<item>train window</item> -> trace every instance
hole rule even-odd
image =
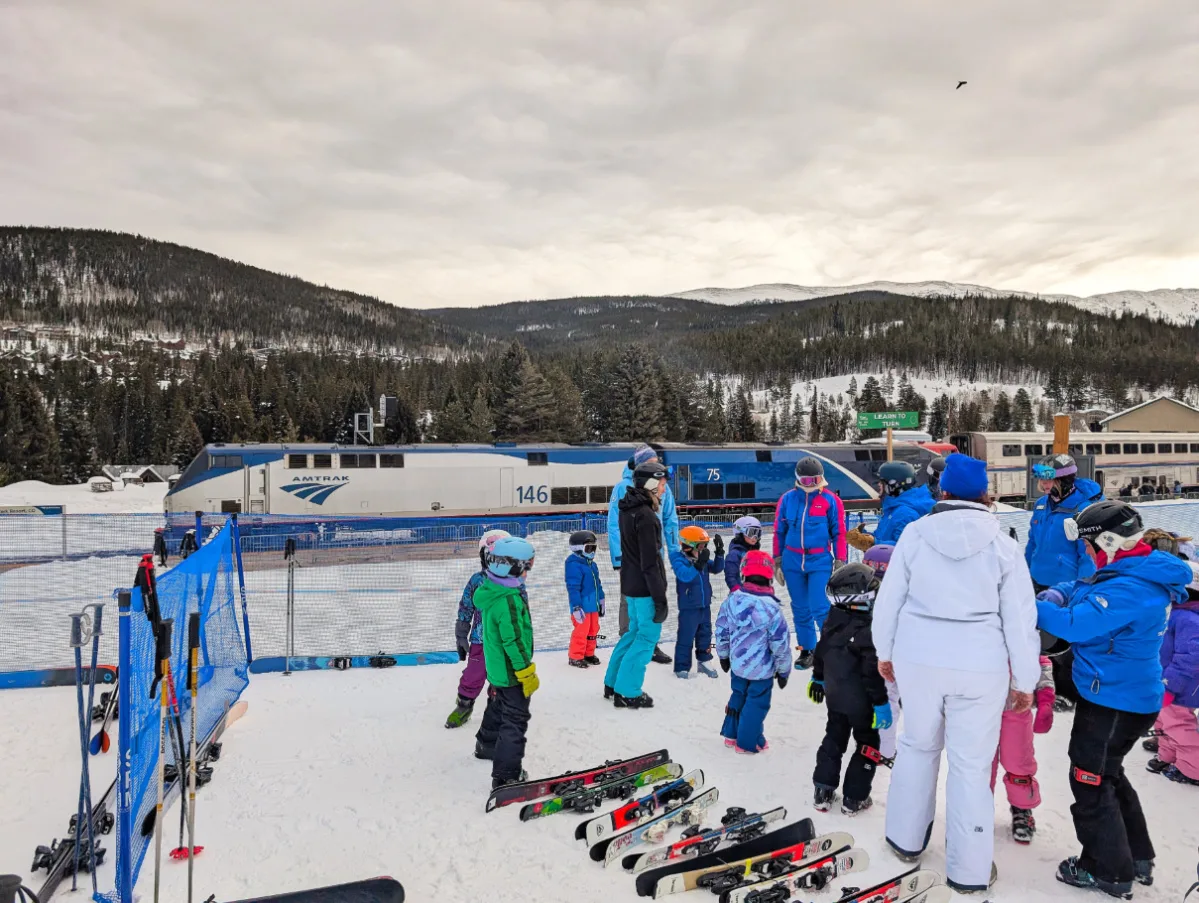
[[[569,493],[569,504],[574,505],[578,505],[587,504],[587,487],[570,487],[568,491]]]
[[[379,468],[404,468],[404,454],[379,454]]]
[[[728,500],[743,499],[754,499],[756,496],[756,487],[754,483],[750,482],[743,483],[731,483],[726,485],[725,492],[725,498]]]
[[[759,463],[772,463],[773,459],[773,455],[771,450],[756,450],[756,461]]]
[[[600,486],[593,486],[588,489],[589,495],[589,504],[595,505],[598,504],[607,504],[611,496],[612,487]]]
[[[1171,454],[1173,450],[1173,447],[1171,443],[1159,443],[1157,446],[1157,450],[1159,454]]]
[[[308,456],[305,454],[287,454],[287,467],[290,469],[306,469],[308,465]]]
[[[1123,443],[1122,448],[1122,453],[1126,455],[1132,454],[1133,455],[1137,454],[1138,450],[1138,445],[1135,443]]]
[[[527,454],[527,461],[529,466],[548,466],[548,453],[537,453],[531,452]]]
[[[332,467],[332,454],[313,454],[313,467],[317,469],[328,469]]]
[[[239,500],[222,500],[221,505],[221,513],[240,513],[242,508],[241,501]]]
[[[869,449],[855,449],[854,456],[855,454],[855,461],[869,461],[871,458]]]
[[[1140,447],[1140,452],[1143,454],[1154,454],[1156,451],[1156,447],[1154,443],[1142,443]]]
[[[1002,457],[1018,457],[1022,455],[1022,450],[1020,445],[1016,444],[1006,444],[1002,446]]]
[[[340,464],[342,468],[373,469],[376,467],[376,456],[373,454],[343,454],[340,455]]]
[[[1024,452],[1025,456],[1033,456],[1038,457],[1044,455],[1044,446],[1041,444],[1026,444],[1024,447]]]
[[[873,461],[886,461],[886,453],[885,449],[871,449],[871,456]]]
[[[1119,443],[1104,443],[1104,455],[1117,455],[1121,454],[1121,447]]]
[[[1173,452],[1176,454],[1185,454],[1188,452],[1188,448],[1187,443],[1173,443]]]
[[[1199,443],[1190,443],[1190,453],[1194,454],[1195,453],[1199,453]]]
[[[1088,443],[1085,447],[1087,455],[1098,455],[1102,453],[1102,444],[1098,443]]]
[[[693,501],[703,501],[720,500],[724,498],[724,486],[721,484],[694,484],[692,492],[692,497]]]
[[[1080,444],[1069,444],[1068,447],[1068,453],[1075,456],[1083,454],[1083,446]]]
[[[211,455],[211,466],[214,469],[231,468],[241,468],[243,465],[242,455]]]
[[[550,501],[551,505],[565,505],[569,504],[569,490],[565,487],[552,487],[550,494]]]

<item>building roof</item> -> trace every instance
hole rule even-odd
[[[1110,422],[1119,419],[1125,415],[1145,407],[1165,401],[1181,407],[1187,410],[1195,413],[1199,413],[1199,408],[1196,408],[1169,396],[1160,396],[1132,407],[1116,413],[1100,421],[1100,425],[1105,425]]]

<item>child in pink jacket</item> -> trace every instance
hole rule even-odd
[[[1035,688],[1035,705],[1033,710],[1019,713],[1010,710],[1010,703],[1003,713],[999,744],[992,767],[991,789],[994,790],[998,767],[1002,763],[1005,773],[1004,782],[1012,817],[1012,835],[1015,842],[1029,845],[1037,828],[1031,811],[1041,803],[1038,783],[1035,777],[1037,770],[1034,746],[1034,733],[1048,733],[1052,726],[1055,692],[1050,659],[1042,654],[1040,658],[1041,676]]]

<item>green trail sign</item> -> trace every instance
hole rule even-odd
[[[861,430],[893,428],[891,429],[919,429],[919,412],[862,412],[857,414],[857,428]]]

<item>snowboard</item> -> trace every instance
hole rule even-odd
[[[806,818],[755,838],[702,855],[681,857],[654,868],[644,870],[636,876],[636,889],[639,896],[654,896],[658,883],[664,879],[690,870],[730,864],[747,857],[769,852],[816,837],[812,819]]]
[[[660,809],[671,803],[688,800],[704,783],[703,770],[694,770],[681,778],[656,786],[649,794],[626,803],[612,811],[579,823],[575,832],[575,840],[586,840],[589,846],[593,846],[603,839],[617,833],[642,824],[656,817]]]
[[[622,867],[636,873],[678,858],[703,856],[721,847],[744,842],[765,834],[771,824],[786,817],[786,808],[779,807],[764,814],[745,814],[743,810],[730,810],[720,827],[712,829],[692,828],[684,832],[683,837],[665,848],[645,853],[627,855],[622,861]]]
[[[846,874],[863,871],[869,867],[869,857],[865,850],[855,848],[839,850],[827,856],[812,860],[777,879],[772,879],[736,888],[721,896],[721,903],[781,903],[798,897],[801,891],[820,891],[826,888],[831,881]]]
[[[737,887],[780,876],[811,860],[825,856],[834,851],[850,848],[854,844],[852,835],[842,832],[836,832],[796,843],[779,849],[741,858],[728,863],[676,873],[658,882],[653,895],[658,898],[699,888],[706,888],[717,894],[722,894]]]
[[[518,814],[522,822],[568,810],[583,813],[591,813],[607,800],[626,800],[641,788],[660,781],[677,779],[683,775],[683,767],[675,763],[665,763],[632,776],[624,776],[548,799],[525,804]]]
[[[76,676],[74,667],[4,672],[0,674],[0,690],[9,689],[26,689],[42,687],[74,687],[76,683]],[[115,684],[117,680],[117,667],[108,665],[100,665],[96,667],[95,684]],[[82,670],[85,687],[91,679],[91,667],[85,666]]]
[[[634,775],[670,761],[668,750],[663,749],[624,760],[609,760],[600,766],[575,772],[569,772],[553,777],[502,786],[491,793],[486,804],[486,811],[520,802],[525,802],[566,793],[620,776]]]
[[[387,668],[397,666],[458,663],[456,652],[439,652],[419,654],[407,653],[379,653],[373,655],[331,656],[270,656],[255,659],[250,663],[249,672],[256,674],[292,671],[347,670],[351,668]]]
[[[406,895],[400,883],[391,878],[382,877],[335,886],[291,892],[265,897],[256,897],[229,903],[403,903]]]
[[[595,861],[603,861],[606,866],[620,858],[625,851],[640,843],[660,843],[670,828],[680,825],[684,826],[699,825],[708,809],[718,803],[719,793],[718,788],[710,788],[695,795],[680,805],[666,808],[665,812],[630,830],[604,839],[590,848],[590,857]]]
[[[941,883],[941,876],[931,870],[916,868],[870,887],[856,891],[838,898],[837,903],[910,903],[936,903],[950,898],[949,888]],[[937,887],[944,888],[945,893],[939,897]]]

